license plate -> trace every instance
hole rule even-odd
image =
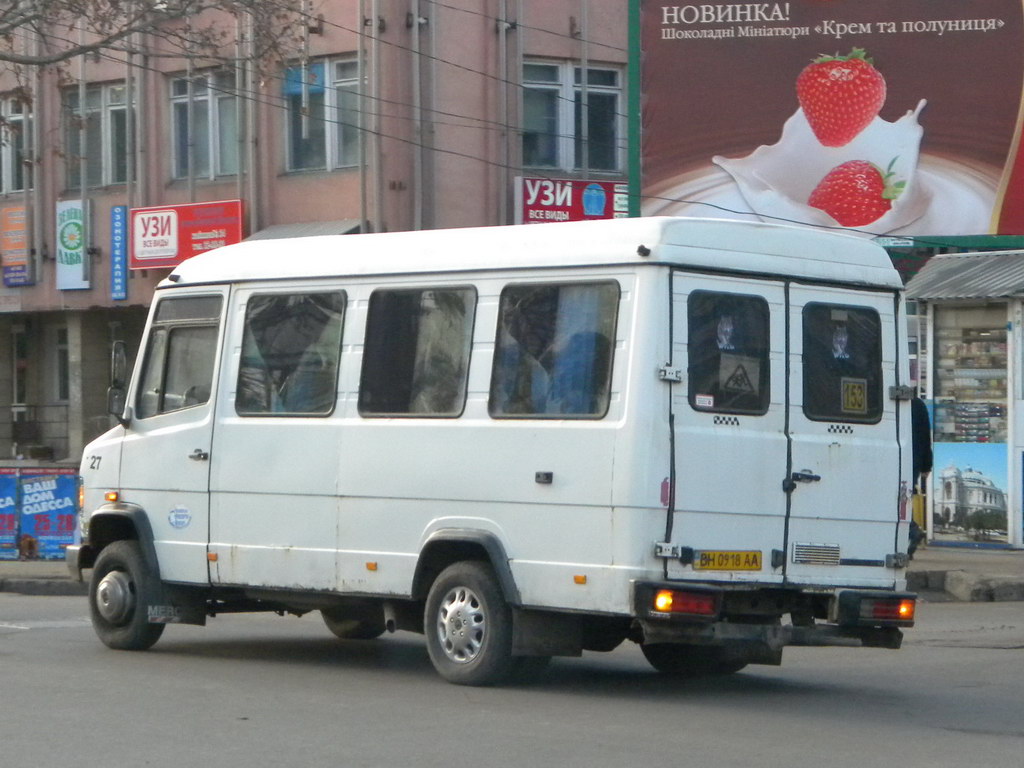
[[[733,551],[705,550],[696,552],[693,566],[693,570],[762,570],[762,551]]]

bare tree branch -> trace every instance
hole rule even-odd
[[[299,0],[0,0],[0,65],[28,67],[58,64],[82,55],[107,52],[125,54],[137,52],[132,46],[138,34],[161,39],[164,55],[216,61],[236,60],[234,24],[224,24],[226,18],[246,18],[253,34],[246,55],[259,63],[271,64],[294,55],[304,22],[305,3]]]

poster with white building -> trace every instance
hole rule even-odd
[[[1007,539],[1007,462],[1005,445],[981,443],[935,443],[932,479],[933,499],[931,529],[934,540],[970,543],[1005,543]]]

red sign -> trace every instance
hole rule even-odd
[[[130,269],[140,269],[173,267],[191,256],[226,245],[240,242],[242,238],[242,200],[223,201],[139,208],[131,210],[131,234]]]
[[[628,187],[626,183],[602,181],[568,180],[522,177],[517,186],[517,222],[526,224],[562,221],[576,221],[624,217],[628,216]]]

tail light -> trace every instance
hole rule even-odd
[[[843,590],[838,596],[838,623],[845,626],[910,626],[914,625],[916,606],[916,595],[908,593],[889,593],[870,591]]]

